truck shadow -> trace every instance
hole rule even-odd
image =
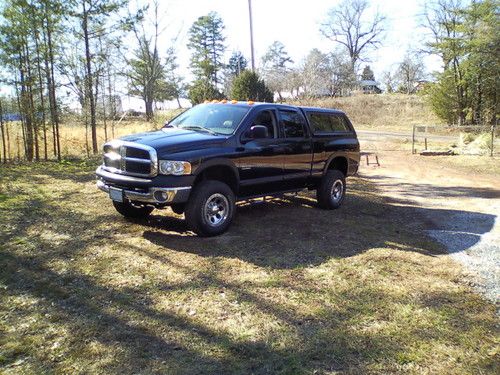
[[[377,182],[377,187],[383,191],[387,188],[403,193],[409,198],[427,196],[435,198],[458,198],[462,197],[467,198],[500,199],[500,189],[496,189],[485,187],[446,186],[441,186],[420,182],[417,184],[397,181],[397,183],[392,179],[385,176],[373,175],[366,178]]]
[[[350,257],[370,249],[383,247],[398,250],[417,252],[431,256],[449,251],[426,235],[427,231],[447,231],[461,237],[459,241],[454,241],[454,252],[464,251],[479,242],[482,235],[489,232],[494,226],[496,215],[456,210],[422,208],[401,200],[381,198],[373,194],[373,188],[369,180],[359,178],[352,181],[345,204],[340,210],[328,211],[317,208],[313,193],[271,200],[255,204],[244,204],[238,206],[233,224],[227,234],[212,238],[200,238],[189,232],[182,218],[155,214],[144,224],[150,228],[143,232],[143,238],[156,245],[176,251],[191,253],[207,257],[219,257],[238,258],[256,265],[274,268],[293,268],[299,266],[317,265],[331,258]]]

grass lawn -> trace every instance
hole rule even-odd
[[[234,223],[227,235],[203,240],[187,231],[182,218],[168,211],[155,211],[149,221],[133,223],[118,216],[107,197],[94,188],[93,161],[68,164],[44,163],[0,166],[0,372],[7,374],[72,373],[257,374],[479,374],[498,373],[498,334],[495,307],[473,292],[459,266],[443,255],[443,249],[424,235],[421,209],[381,198],[368,179],[351,178],[347,200],[342,209],[330,212],[316,209],[311,194],[239,207]]]

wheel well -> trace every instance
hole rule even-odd
[[[236,175],[231,167],[222,165],[223,166],[215,166],[209,167],[204,170],[199,174],[195,180],[194,185],[201,181],[206,180],[215,180],[220,181],[226,183],[232,190],[236,195],[238,191],[238,180]]]
[[[336,157],[329,163],[328,168],[328,170],[337,170],[341,171],[344,175],[345,176],[347,176],[348,170],[348,162],[346,158],[344,157]]]

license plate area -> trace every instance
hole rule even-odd
[[[109,195],[112,200],[118,202],[122,202],[124,201],[123,194],[123,190],[121,189],[110,187],[109,190]]]

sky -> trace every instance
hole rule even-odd
[[[300,63],[311,49],[316,48],[326,53],[334,50],[338,45],[322,36],[319,30],[320,24],[324,21],[329,9],[337,5],[340,0],[252,0],[255,60],[258,68],[262,56],[273,41],[277,40],[283,43],[295,63]],[[248,12],[248,0],[160,0],[161,22],[164,28],[160,37],[161,43],[168,47],[174,38],[181,72],[187,79],[191,78],[188,68],[190,53],[186,46],[189,38],[188,31],[197,18],[215,10],[224,21],[228,60],[232,51],[240,50],[250,62],[250,38]],[[381,80],[383,71],[394,70],[409,48],[416,49],[420,47],[425,35],[425,30],[420,27],[418,17],[423,11],[423,0],[371,0],[370,14],[378,10],[387,17],[387,28],[385,40],[381,47],[369,54],[369,63],[377,80]],[[439,61],[434,57],[428,56],[423,58],[427,69],[430,72],[440,69]]]

